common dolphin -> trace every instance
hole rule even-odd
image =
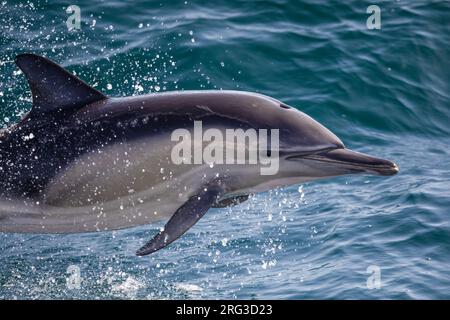
[[[246,200],[250,194],[288,185],[339,175],[359,173],[393,175],[399,171],[395,163],[349,150],[333,133],[305,114],[273,98],[259,94],[239,91],[181,91],[120,98],[107,97],[55,63],[43,57],[32,54],[21,54],[16,57],[16,63],[26,76],[32,93],[33,107],[17,124],[0,131],[0,231],[26,233],[69,233],[111,230],[141,225],[168,218],[165,228],[137,251],[136,255],[145,255],[157,251],[177,239],[199,220],[210,208],[234,205]],[[260,172],[261,164],[174,164],[170,156],[176,142],[170,138],[175,129],[183,128],[192,133],[195,121],[202,121],[203,127],[224,130],[228,128],[279,130],[279,143],[276,151],[279,156],[279,169],[276,174],[264,175]],[[236,149],[249,147],[245,142]]]

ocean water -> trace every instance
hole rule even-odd
[[[135,257],[134,251],[156,233],[163,223],[112,232],[62,235],[0,234],[0,299],[116,299],[235,298],[262,299],[450,299],[450,71],[450,1],[375,1],[381,10],[381,29],[369,30],[366,26],[368,1],[299,1],[287,0],[265,1],[76,1],[81,10],[81,29],[69,32],[66,25],[68,1],[0,1],[0,126],[10,125],[31,108],[31,96],[25,79],[13,63],[16,54],[27,52],[42,54],[58,62],[107,95],[118,96],[187,89],[233,89],[259,92],[275,97],[307,113],[335,132],[349,148],[397,161],[401,172],[393,177],[348,176],[274,190],[256,195],[247,202],[233,208],[213,209],[182,238],[167,248],[147,257]],[[372,279],[379,279],[379,288],[368,289]]]

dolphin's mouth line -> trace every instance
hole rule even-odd
[[[323,156],[313,155],[308,155],[303,157],[305,159],[336,164],[340,164],[348,166],[351,166],[359,168],[376,169],[390,169],[397,166],[394,164],[393,166],[389,165],[384,165],[382,164],[378,165],[374,164],[374,165],[358,163],[343,161],[336,160],[334,159],[330,159]]]
[[[364,172],[369,171],[374,172],[380,175],[395,175],[399,170],[398,166],[394,163],[388,160],[374,157],[344,148],[336,148],[334,149],[328,150],[305,155],[296,154],[285,158],[288,160],[299,160],[303,159],[326,163],[344,167],[355,172]]]

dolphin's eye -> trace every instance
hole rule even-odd
[[[282,103],[280,103],[280,107],[286,109],[290,109],[290,107]]]

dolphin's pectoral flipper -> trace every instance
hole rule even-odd
[[[239,195],[239,196],[227,198],[215,203],[212,207],[215,208],[223,208],[237,205],[248,200],[249,199],[249,195]]]
[[[136,254],[140,256],[147,255],[165,247],[180,237],[201,218],[223,193],[223,189],[218,185],[214,185],[203,188],[198,194],[193,196],[177,210],[167,223],[162,231],[137,251]]]
[[[79,108],[91,103],[102,100],[106,98],[102,93],[88,85],[80,79],[57,64],[44,57],[32,54],[21,54],[16,57],[15,62],[26,76],[32,92],[33,104],[32,113],[44,113],[58,110],[75,111]]]

